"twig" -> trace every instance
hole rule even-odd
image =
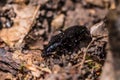
[[[92,39],[92,40],[87,47],[84,52],[83,58],[81,63],[80,70],[81,70],[84,64],[87,52],[92,43],[96,40],[94,39]]]
[[[88,45],[84,52],[83,58],[82,61],[72,67],[72,68],[76,68],[76,67],[80,66],[80,70],[81,70],[84,64],[86,55],[87,55],[87,52],[92,43],[97,40],[101,38],[108,37],[106,36],[100,36],[96,38],[93,38],[92,40]]]
[[[30,30],[34,24],[34,22],[36,18],[36,17],[38,14],[39,8],[40,10],[41,5],[37,5],[36,9],[33,15],[31,20],[31,24],[28,26],[30,26]]]
[[[82,68],[85,61],[85,59],[88,50],[91,45],[95,41],[95,39],[92,39],[92,41],[88,44],[87,48],[85,49],[82,61],[75,65],[72,68],[75,68],[77,67],[80,66],[80,69]],[[80,66],[81,65],[81,66]]]

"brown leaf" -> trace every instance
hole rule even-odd
[[[11,47],[20,47],[21,44],[24,38],[27,34],[31,28],[34,21],[36,15],[39,8],[39,6],[35,6],[27,5],[29,6],[15,5],[11,5],[11,8],[12,6],[17,16],[15,16],[17,17],[13,19],[14,23],[13,27],[12,27],[8,29],[3,29],[0,31],[0,35],[1,39],[5,42]]]

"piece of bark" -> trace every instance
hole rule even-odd
[[[10,52],[4,51],[4,49],[2,51],[0,50],[0,71],[2,71],[6,73],[8,72],[14,75],[16,75],[16,73],[17,73],[20,67],[19,62],[18,63],[16,61],[13,60],[13,58],[12,58],[12,53],[9,53]],[[2,52],[2,53],[1,53]]]

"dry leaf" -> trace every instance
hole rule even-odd
[[[38,67],[40,70],[48,73],[52,73],[52,71],[48,68],[43,67],[45,68],[42,67]]]
[[[27,6],[17,5],[13,4],[15,5],[9,5],[11,8],[12,6],[17,16],[15,16],[17,17],[13,19],[14,23],[13,27],[12,27],[8,29],[3,29],[0,31],[0,35],[1,39],[5,42],[11,47],[20,47],[22,42],[24,38],[27,34],[31,28],[32,25],[34,21],[36,15],[39,8],[39,6],[33,6],[29,5]]]
[[[35,65],[25,65],[25,67],[30,70],[31,70],[32,75],[36,77],[39,77],[41,73],[37,68]]]

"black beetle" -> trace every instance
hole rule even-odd
[[[79,26],[75,25],[77,26],[73,26],[58,34],[52,37],[49,43],[45,49],[44,50],[42,56],[47,56],[53,54],[53,52],[56,52],[58,54],[67,53],[71,52],[71,53],[75,51],[78,51],[81,47],[85,47],[87,44],[88,46],[88,44],[91,40],[92,39],[90,34],[88,30],[85,26]]]

